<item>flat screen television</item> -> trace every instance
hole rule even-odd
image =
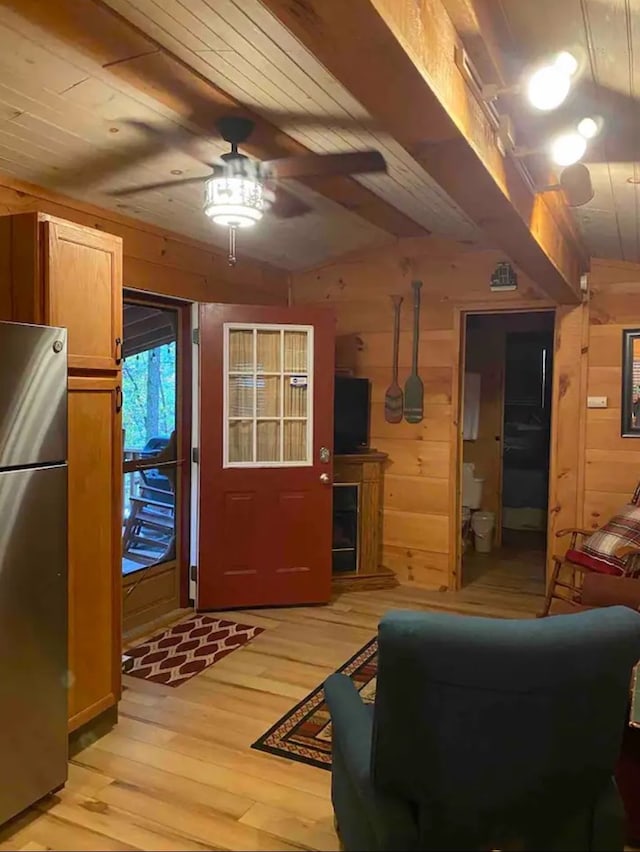
[[[368,448],[369,444],[370,398],[370,383],[368,379],[345,376],[335,376],[334,405],[334,453],[339,454],[354,453]]]

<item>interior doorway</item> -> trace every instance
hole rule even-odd
[[[123,632],[151,621],[180,607],[187,578],[189,518],[189,466],[188,462],[189,430],[185,414],[190,385],[190,305],[159,298],[149,298],[126,292],[123,307],[123,368],[122,372],[123,470],[122,566],[123,584]]]
[[[478,584],[521,588],[527,583],[533,592],[544,589],[547,541],[555,312],[551,311],[472,313],[466,315],[464,362],[462,467],[461,487],[462,587]]]

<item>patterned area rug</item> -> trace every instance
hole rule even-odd
[[[253,748],[326,769],[331,769],[331,724],[322,684],[293,708],[251,746]],[[337,671],[351,677],[365,703],[372,703],[375,697],[377,666],[377,639],[373,638]]]
[[[198,615],[176,624],[166,630],[155,635],[141,644],[128,649],[123,656],[122,671],[131,676],[175,687],[180,685],[263,632],[263,628],[254,627],[204,615]]]

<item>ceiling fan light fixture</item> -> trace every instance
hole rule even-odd
[[[260,221],[266,208],[266,202],[263,183],[248,177],[236,176],[222,176],[212,178],[205,183],[205,192],[204,213],[216,224],[232,228],[244,228],[251,227]]]

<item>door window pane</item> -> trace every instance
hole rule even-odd
[[[305,417],[307,410],[307,406],[308,384],[300,384],[299,377],[285,377],[284,404],[284,417]]]
[[[235,375],[229,377],[229,416],[240,418],[252,418],[254,411],[254,380],[253,376],[239,376]]]
[[[262,376],[258,375],[256,382],[257,408],[256,411],[257,417],[280,417],[280,396],[281,376]]]
[[[257,329],[257,368],[258,372],[281,372],[281,335],[280,331],[264,330]]]
[[[280,429],[281,425],[279,420],[265,420],[257,422],[257,461],[262,462],[278,462],[280,459]]]
[[[231,324],[225,326],[225,449],[224,466],[279,466],[311,464],[312,395],[310,389],[312,377],[313,328],[301,326],[242,326]]]
[[[285,372],[307,371],[307,360],[308,338],[306,332],[296,331],[284,331],[284,348]]]
[[[254,366],[254,336],[252,330],[238,330],[230,330],[229,339],[229,370],[233,372],[253,372]]]
[[[291,462],[304,460],[307,456],[307,436],[306,423],[303,421],[285,421],[284,426],[284,460]]]
[[[228,425],[229,427],[229,461],[237,463],[246,462],[251,462],[253,459],[253,444],[254,424],[253,420],[243,420],[239,421],[230,421]]]

